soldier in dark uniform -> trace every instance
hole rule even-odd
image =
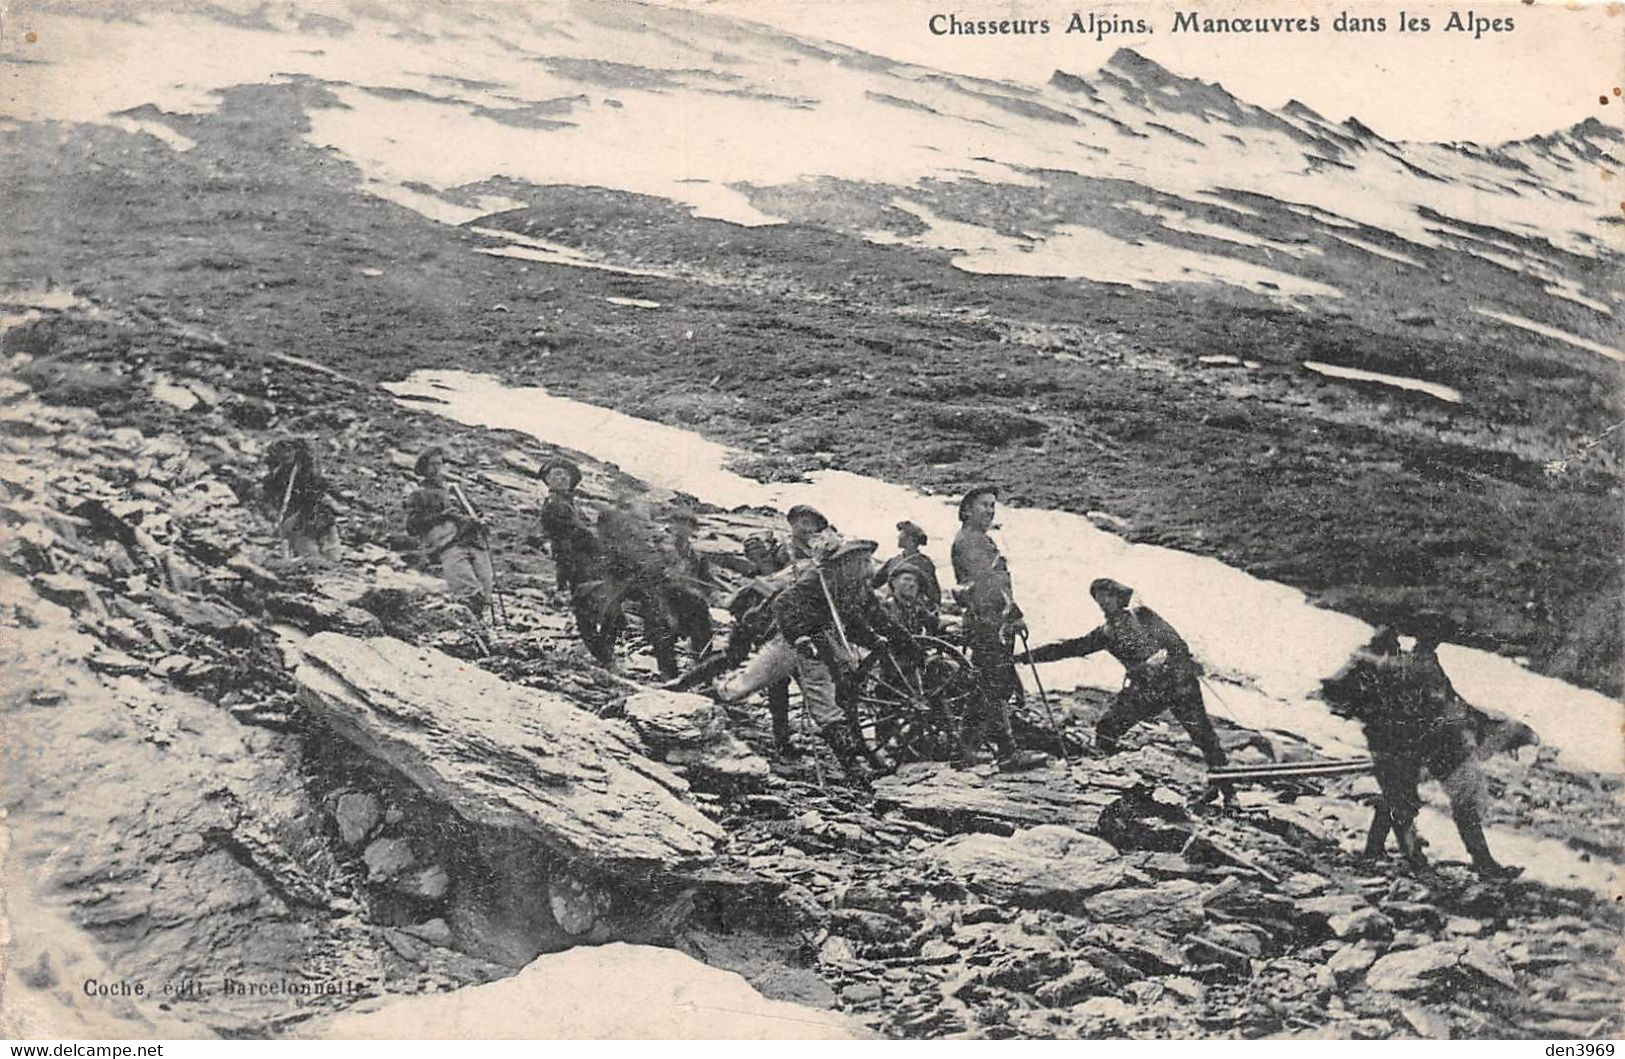
[[[1088,655],[1105,649],[1126,669],[1123,687],[1096,726],[1096,746],[1107,755],[1118,752],[1122,736],[1137,724],[1169,710],[1194,741],[1209,767],[1223,766],[1228,760],[1204,707],[1199,680],[1200,670],[1185,642],[1171,626],[1146,605],[1130,607],[1132,588],[1104,577],[1091,583],[1090,592],[1105,616],[1105,622],[1085,636],[1044,645],[1020,656],[1020,662],[1046,662]]]
[[[831,532],[833,528],[828,520],[822,513],[808,505],[798,504],[786,511],[786,521],[790,530],[789,540],[778,548],[785,563],[807,560],[814,557],[815,541],[823,534]]]
[[[538,473],[549,488],[540,512],[541,530],[549,543],[555,564],[557,589],[569,597],[580,637],[589,651],[601,665],[612,664],[615,638],[611,636],[606,640],[600,628],[606,607],[608,590],[603,559],[596,535],[576,505],[576,490],[583,476],[578,465],[568,459],[556,458],[544,464]]]
[[[656,540],[657,530],[643,514],[627,505],[603,509],[597,521],[597,533],[604,560],[607,590],[600,604],[599,637],[611,652],[624,624],[624,607],[630,604],[642,622],[644,635],[654,653],[661,676],[668,681],[678,677],[680,670],[677,662],[675,620],[666,597],[666,557]]]
[[[666,579],[661,590],[664,601],[672,616],[677,635],[688,640],[695,659],[703,656],[709,646],[715,631],[710,611],[711,596],[718,586],[709,561],[694,548],[693,537],[699,526],[698,516],[686,508],[679,508],[668,517],[669,534],[668,538],[669,560]]]
[[[925,577],[913,566],[907,564],[894,566],[888,580],[888,593],[881,603],[887,614],[899,625],[912,634],[935,636],[941,633],[941,620],[934,608],[929,605],[929,598],[922,586]]]
[[[781,545],[769,533],[752,535],[744,544],[744,554],[752,576],[725,604],[734,621],[723,649],[711,653],[681,677],[665,685],[669,690],[682,691],[692,689],[743,665],[755,651],[772,639],[775,630],[770,602],[793,576],[784,561]],[[775,751],[782,757],[800,756],[793,742],[789,708],[789,676],[764,686],[772,725]]]
[[[444,450],[434,446],[421,454],[414,465],[422,484],[406,501],[406,530],[418,538],[425,559],[438,561],[444,578],[453,597],[464,603],[477,617],[485,614],[494,594],[494,576],[486,527],[455,500],[444,477]]]
[[[320,472],[308,442],[303,439],[285,438],[274,442],[267,453],[267,472],[261,484],[260,498],[266,512],[276,521],[292,555],[297,558],[314,557],[335,560],[341,555],[335,503],[329,493],[330,485]]]
[[[854,738],[844,704],[844,683],[857,663],[856,648],[875,646],[883,638],[900,659],[911,659],[917,652],[911,636],[884,613],[868,583],[873,571],[874,541],[856,541],[837,545],[830,541],[828,554],[811,562],[769,602],[775,635],[738,672],[718,686],[718,696],[727,702],[741,701],[757,690],[793,677],[802,691],[803,701],[821,736],[835,753],[849,779],[862,785],[870,774]]]

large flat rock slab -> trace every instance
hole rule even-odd
[[[1104,840],[1064,826],[1042,825],[1018,831],[1010,837],[982,834],[956,835],[922,853],[965,882],[969,889],[996,900],[1026,907],[1078,911],[1088,895],[1123,884],[1127,870],[1117,850]]]
[[[629,696],[624,705],[624,713],[652,752],[665,762],[683,767],[697,789],[741,790],[761,787],[770,774],[769,764],[729,731],[727,714],[718,703],[699,695],[651,688]]]
[[[389,768],[475,826],[521,831],[562,856],[614,870],[678,868],[709,859],[723,831],[686,800],[686,784],[662,765],[645,757],[635,734],[622,724],[603,721],[562,696],[510,683],[438,651],[387,638],[360,639],[326,631],[304,642],[297,677],[304,701],[362,753]]]
[[[943,763],[916,763],[902,766],[897,772],[874,782],[874,794],[878,805],[893,809],[908,817],[954,831],[990,831],[1008,833],[1014,829],[1055,823],[1088,833],[1096,829],[1102,810],[1121,797],[1120,783],[1098,787],[1080,779],[1082,768],[1069,771],[1061,765],[1008,774],[985,769],[957,770]]]

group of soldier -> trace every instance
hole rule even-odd
[[[849,722],[850,677],[862,651],[881,644],[905,662],[918,652],[916,636],[941,633],[945,598],[934,561],[923,551],[929,536],[913,521],[898,522],[897,553],[877,566],[875,541],[845,539],[822,512],[803,504],[786,511],[784,536],[761,532],[746,540],[742,554],[720,560],[745,576],[744,585],[721,601],[733,619],[726,640],[715,649],[711,604],[720,589],[710,562],[692,542],[698,519],[680,507],[658,529],[641,504],[608,504],[590,519],[579,496],[582,470],[570,460],[555,457],[537,471],[546,487],[539,527],[555,561],[557,592],[569,602],[582,643],[600,664],[612,666],[628,612],[636,614],[666,686],[676,691],[707,686],[721,702],[736,703],[765,693],[778,755],[799,756],[792,734],[789,688],[796,685],[805,714],[851,776],[867,772]],[[1124,665],[1130,680],[1097,730],[1097,745],[1108,752],[1131,726],[1169,709],[1189,729],[1209,764],[1223,764],[1226,757],[1203,707],[1195,664],[1184,640],[1148,607],[1130,605],[1131,591],[1117,582],[1099,581],[1091,589],[1107,618],[1094,633],[1016,656],[1028,633],[1005,558],[991,535],[998,505],[998,489],[988,485],[968,491],[959,505],[960,528],[951,549],[958,634],[983,693],[964,726],[957,764],[977,764],[991,743],[999,769],[1037,768],[1048,756],[1016,746],[1010,712],[1025,696],[1015,665],[1108,651]],[[486,527],[444,476],[444,452],[431,448],[416,461],[419,488],[406,499],[406,526],[457,597],[478,615],[490,608],[495,593]],[[683,672],[677,647],[686,640],[693,663]]]
[[[945,595],[922,528],[908,520],[897,523],[897,553],[877,566],[875,541],[844,539],[823,513],[803,504],[787,510],[783,536],[764,531],[747,538],[740,554],[715,557],[746,580],[722,601],[732,620],[725,640],[716,647],[711,600],[721,592],[712,563],[693,546],[698,517],[679,507],[658,529],[643,503],[607,504],[591,519],[579,495],[581,467],[560,456],[539,467],[546,494],[540,510],[540,535],[552,552],[560,598],[569,602],[582,643],[601,665],[612,666],[628,610],[638,617],[667,689],[707,688],[721,702],[740,703],[762,692],[771,717],[775,752],[786,759],[801,756],[792,734],[790,686],[797,685],[805,714],[855,783],[869,776],[850,718],[851,679],[861,651],[882,645],[904,664],[917,659],[920,635],[935,636],[954,621],[982,695],[966,720],[954,765],[964,767],[987,761],[982,748],[991,742],[1000,771],[1019,771],[1044,765],[1048,755],[1016,746],[1010,714],[1025,698],[1016,667],[1107,652],[1124,667],[1123,686],[1094,727],[1095,752],[1114,755],[1130,728],[1168,712],[1187,731],[1210,770],[1223,769],[1228,758],[1203,704],[1200,667],[1180,633],[1118,581],[1097,578],[1088,589],[1105,620],[1085,635],[1031,648],[1007,562],[992,536],[1000,493],[993,485],[971,489],[958,504],[960,528],[951,546],[954,587]],[[1412,651],[1401,651],[1397,634],[1385,628],[1335,676],[1323,682],[1326,702],[1364,725],[1380,793],[1365,853],[1381,857],[1390,832],[1411,863],[1424,861],[1415,826],[1423,770],[1443,782],[1472,865],[1485,875],[1504,874],[1481,834],[1485,784],[1478,762],[1492,752],[1537,742],[1529,728],[1487,715],[1456,695],[1434,652],[1439,636],[1423,631]],[[457,484],[446,477],[444,450],[432,447],[416,459],[417,489],[405,500],[406,527],[426,561],[437,566],[450,591],[478,620],[498,603],[488,529]],[[337,533],[325,482],[302,441],[274,446],[262,493],[294,555],[336,555]],[[679,663],[678,642],[686,641],[692,657],[686,672]]]

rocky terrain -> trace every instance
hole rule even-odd
[[[458,426],[406,408],[372,385],[282,351],[250,351],[131,303],[53,293],[11,298],[0,422],[4,518],[6,903],[14,935],[6,957],[6,1032],[125,1036],[389,1033],[387,1024],[326,1018],[393,1000],[386,1023],[444,1028],[461,1013],[524,1008],[478,989],[573,946],[617,943],[631,975],[683,954],[739,975],[772,1001],[846,1013],[849,1024],[812,1010],[801,1032],[906,1036],[1592,1036],[1617,1031],[1619,909],[1603,892],[1533,883],[1482,884],[1436,842],[1437,873],[1417,877],[1350,858],[1370,780],[1338,779],[1313,790],[1249,792],[1236,816],[1198,807],[1201,763],[1173,724],[1151,725],[1123,755],[1012,776],[911,764],[867,794],[845,787],[831,759],[767,767],[765,715],[647,689],[653,663],[636,647],[612,674],[590,664],[552,590],[552,565],[531,542],[539,488],[529,473],[550,451],[525,437]],[[440,441],[495,529],[510,617],[484,656],[401,535],[399,507],[412,452]],[[1605,869],[1619,863],[1618,780],[1560,770],[1547,759],[1528,771],[1496,761],[1493,828],[1542,837]],[[264,448],[288,432],[314,436],[343,506],[344,559],[331,565],[286,559],[254,491]],[[727,552],[772,512],[704,512],[702,546]],[[1236,761],[1305,755],[1309,747],[1220,724]],[[671,498],[588,459],[589,501]],[[204,984],[196,995],[85,996],[88,980]],[[1102,704],[1098,692],[1067,697],[1061,722],[1081,736]],[[676,995],[755,996],[746,986],[695,978]],[[287,984],[271,994],[226,994],[223,979]],[[1049,738],[1027,717],[1028,740]]]

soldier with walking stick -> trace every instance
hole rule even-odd
[[[1105,649],[1125,667],[1123,687],[1095,728],[1096,747],[1107,755],[1117,753],[1120,739],[1134,726],[1168,710],[1187,731],[1209,767],[1223,767],[1228,760],[1204,706],[1199,680],[1201,671],[1184,639],[1164,620],[1146,605],[1131,606],[1133,589],[1114,580],[1103,578],[1093,581],[1089,591],[1106,618],[1103,624],[1084,636],[1024,650],[1017,660],[1034,663],[1082,657]]]
[[[440,447],[434,447],[422,452],[414,467],[422,485],[406,501],[406,529],[418,539],[424,560],[438,563],[451,595],[466,606],[478,618],[482,618],[492,603],[495,591],[487,528],[465,502],[459,503],[457,496],[462,491],[447,480],[444,473],[445,453]]]
[[[1012,734],[1009,713],[1011,700],[1023,697],[1012,659],[1014,637],[1025,635],[1026,627],[1019,607],[1015,605],[1007,563],[990,535],[996,512],[998,492],[994,486],[983,486],[966,493],[959,506],[961,529],[953,542],[951,556],[958,588],[955,594],[964,608],[963,630],[971,661],[983,689],[987,706],[985,716],[969,718],[957,765],[974,765],[982,739],[989,727],[999,754],[999,767],[1007,772],[1039,767],[1049,759],[1041,752],[1017,749]]]
[[[304,439],[282,438],[271,445],[266,458],[267,472],[261,484],[260,496],[267,513],[273,517],[290,555],[295,558],[339,559],[340,549],[336,505],[329,493],[329,484],[318,468],[309,443]]]

